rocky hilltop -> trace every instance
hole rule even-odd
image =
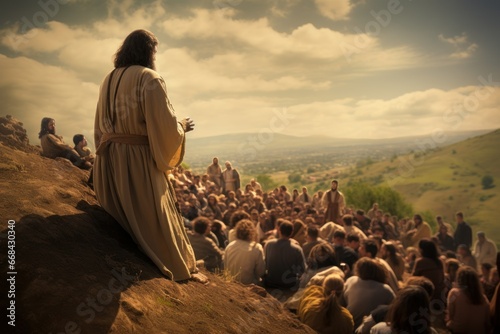
[[[173,282],[162,276],[153,263],[141,253],[128,235],[97,203],[94,193],[86,184],[89,172],[80,170],[64,159],[51,160],[40,156],[40,148],[30,145],[22,123],[11,117],[0,117],[0,231],[0,262],[4,278],[2,286],[2,310],[7,310],[7,316],[2,316],[2,333],[256,333],[314,333],[311,329],[303,325],[282,307],[278,301],[261,289],[245,287],[208,273],[209,284],[190,282],[182,284]],[[8,241],[12,234],[11,230],[15,231],[15,263],[11,269],[8,257]],[[15,314],[15,328],[7,324],[8,314]],[[6,287],[6,276],[11,279]]]

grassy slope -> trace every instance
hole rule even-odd
[[[440,214],[449,222],[454,222],[454,213],[460,210],[464,212],[467,221],[472,225],[474,233],[480,230],[486,231],[488,237],[500,244],[500,230],[497,226],[497,210],[500,206],[500,129],[491,133],[466,140],[428,153],[415,159],[413,154],[400,157],[391,161],[383,161],[362,169],[364,178],[372,178],[382,175],[385,182],[401,193],[408,201],[412,203],[416,211],[423,211],[428,210],[435,214]],[[481,182],[483,175],[491,175],[498,185],[490,189],[483,189]]]
[[[337,170],[324,171],[312,174],[318,181],[307,186],[312,190],[318,182],[325,181],[328,185],[333,175],[341,181],[341,187],[346,187],[348,180],[363,179],[371,183],[391,186],[402,194],[413,206],[416,212],[430,211],[434,215],[440,214],[449,222],[454,223],[454,213],[460,210],[464,212],[466,220],[472,225],[474,233],[480,230],[484,230],[490,238],[500,245],[500,230],[497,226],[497,213],[496,209],[500,208],[500,129],[496,131],[431,151],[417,158],[414,153],[396,158],[391,161],[383,161],[374,163],[368,166],[341,171]],[[483,189],[481,182],[483,175],[490,175],[494,178],[496,186],[490,189]],[[287,183],[286,174],[272,175],[274,181]]]

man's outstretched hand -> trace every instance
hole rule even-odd
[[[188,117],[180,121],[180,123],[185,132],[188,132],[194,130],[194,125],[195,127],[194,121]]]

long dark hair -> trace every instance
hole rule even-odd
[[[308,269],[312,269],[314,270],[326,267],[333,266],[338,266],[338,263],[336,259],[335,252],[334,248],[330,244],[326,243],[320,243],[312,248],[308,257],[307,262]]]
[[[139,65],[153,69],[155,69],[154,60],[154,55],[156,51],[156,46],[158,45],[158,41],[154,34],[146,30],[141,29],[134,31],[127,36],[115,55],[114,64],[115,68],[124,67],[134,65]]]
[[[374,260],[367,257],[363,257],[357,261],[354,266],[354,274],[363,280],[370,280],[385,284],[387,283],[387,277],[385,269],[383,266]]]
[[[463,266],[458,270],[456,279],[459,289],[461,289],[468,298],[471,303],[475,305],[482,305],[485,301],[483,295],[483,291],[478,275],[475,270],[468,266]]]
[[[411,285],[406,287],[399,291],[395,299],[390,306],[386,318],[390,325],[394,333],[431,333],[431,324],[429,318],[425,316],[425,310],[429,311],[429,297],[427,292],[420,286]]]
[[[50,133],[50,131],[48,128],[48,124],[53,120],[52,118],[44,117],[41,121],[41,129],[39,133],[39,139],[44,135]]]
[[[420,248],[422,257],[428,258],[434,261],[438,266],[438,267],[443,268],[443,264],[439,258],[439,252],[435,243],[430,240],[431,239],[424,238],[419,241],[418,247]]]
[[[389,259],[394,265],[398,265],[399,263],[397,255],[397,251],[396,247],[391,241],[387,242],[381,247],[384,247],[386,250],[388,254],[388,256],[386,260]]]

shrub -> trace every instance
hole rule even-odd
[[[269,175],[265,174],[260,174],[256,176],[256,180],[260,183],[264,191],[268,191],[278,186],[278,184],[274,181],[272,179]]]
[[[289,182],[294,183],[298,183],[300,182],[302,178],[301,174],[297,173],[293,173],[288,176],[288,178]]]
[[[489,189],[494,187],[494,180],[492,176],[490,175],[484,175],[481,182],[482,182],[483,189]]]
[[[346,199],[347,205],[366,210],[370,208],[375,202],[379,203],[379,207],[383,210],[399,217],[411,216],[413,213],[413,209],[411,205],[405,201],[401,194],[389,187],[377,185],[376,187],[363,182],[352,182],[344,191]]]

